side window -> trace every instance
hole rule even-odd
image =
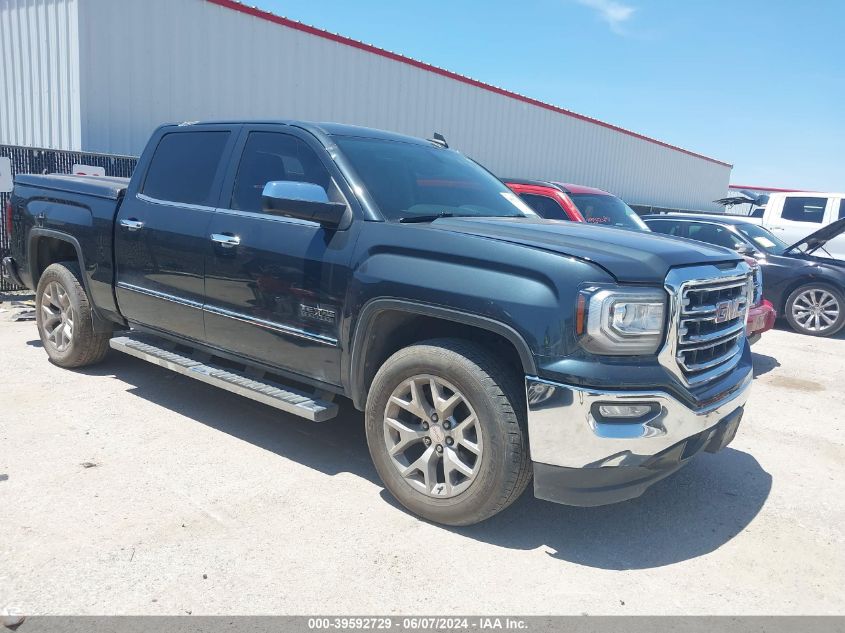
[[[155,150],[145,177],[142,193],[156,199],[187,204],[208,205],[214,203],[211,199],[214,180],[225,147],[230,135],[229,131],[194,131],[169,133],[163,136]]]
[[[268,132],[251,132],[245,145],[234,184],[230,207],[234,209],[256,212],[261,212],[261,195],[267,182],[284,180],[314,183],[324,187],[329,193],[330,198],[335,199],[339,192],[333,192],[330,175],[314,151],[298,138],[284,133]]]
[[[743,241],[726,228],[714,224],[702,223],[691,223],[688,227],[688,237],[691,239],[731,249],[735,249],[738,245],[743,243]]]
[[[682,236],[682,227],[681,223],[664,220],[653,220],[646,223],[653,232],[675,236]]]
[[[845,198],[844,198],[840,200],[838,219],[845,219]]]
[[[519,196],[528,206],[542,217],[547,219],[562,220],[570,220],[558,202],[554,199],[543,195],[525,194],[519,194]]]
[[[782,218],[786,220],[820,224],[824,221],[824,215],[827,199],[822,197],[797,197],[787,196],[784,200],[784,204],[782,212]]]

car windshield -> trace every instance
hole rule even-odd
[[[742,234],[753,242],[755,246],[770,254],[780,255],[790,246],[767,229],[753,224],[740,224],[736,227]]]
[[[432,220],[438,217],[522,217],[535,215],[528,206],[495,177],[474,162],[455,151],[436,146],[377,139],[353,137],[338,137],[336,142],[386,219],[396,221]]]
[[[612,195],[594,194],[568,194],[587,222],[642,231],[651,231],[644,221],[622,200]]]

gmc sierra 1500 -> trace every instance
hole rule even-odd
[[[751,384],[751,359],[744,328],[753,282],[746,262],[727,250],[673,238],[539,218],[495,177],[443,143],[350,126],[290,122],[223,122],[160,127],[152,136],[132,178],[19,175],[12,198],[12,257],[4,261],[9,273],[36,291],[37,324],[47,355],[59,367],[78,367],[100,361],[110,347],[317,422],[336,415],[335,395],[346,396],[364,413],[369,452],[386,487],[408,509],[430,520],[458,525],[481,521],[514,502],[533,476],[536,496],[572,505],[596,505],[632,498],[703,450],[717,451],[733,440]]]

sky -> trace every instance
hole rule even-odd
[[[837,0],[521,0],[249,0],[266,10],[433,64],[733,164],[732,184],[845,192],[845,1]]]

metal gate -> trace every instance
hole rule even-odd
[[[103,167],[107,176],[130,177],[137,163],[137,157],[46,149],[16,146],[0,145],[0,157],[10,157],[13,176],[26,173],[41,174],[55,173],[70,174],[74,164]],[[6,232],[6,202],[11,194],[0,191],[0,215],[3,220],[0,224],[0,260],[8,254],[10,237]],[[3,276],[2,267],[0,267],[0,292],[22,289]]]

